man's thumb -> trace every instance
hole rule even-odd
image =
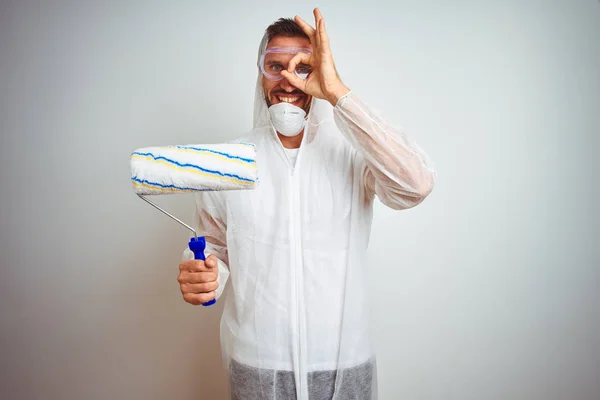
[[[217,263],[216,257],[212,255],[210,255],[210,256],[206,258],[205,265],[210,268],[216,268],[218,264]]]

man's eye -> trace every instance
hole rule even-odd
[[[310,74],[312,71],[310,66],[305,64],[301,64],[296,67],[296,71],[299,73],[306,74]]]
[[[277,72],[279,72],[283,70],[283,69],[282,65],[278,64],[272,64],[270,67],[272,71]]]

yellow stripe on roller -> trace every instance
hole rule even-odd
[[[135,154],[130,158],[148,161],[152,162],[154,164],[161,164],[175,170],[185,172],[189,172],[203,176],[237,184],[246,186],[254,184],[256,182],[251,182],[240,180],[236,178],[228,177],[217,174],[200,171],[191,167],[181,167],[170,163],[163,160],[156,160],[152,157],[148,156],[143,156]]]
[[[168,188],[161,187],[139,182],[132,181],[134,187],[139,188],[147,188],[159,191],[161,192],[178,193],[188,192],[187,190]]]

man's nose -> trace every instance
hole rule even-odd
[[[280,87],[283,89],[287,92],[291,92],[297,89],[295,88],[297,87],[293,86],[285,77],[280,81]]]

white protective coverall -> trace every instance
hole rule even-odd
[[[232,399],[265,399],[280,400],[377,399],[375,359],[369,333],[367,279],[370,274],[366,257],[371,225],[374,196],[393,209],[405,209],[418,205],[431,191],[435,176],[432,164],[421,150],[402,133],[377,116],[352,92],[340,99],[335,108],[324,100],[313,99],[296,164],[292,166],[270,121],[259,69],[254,106],[254,129],[238,141],[256,144],[260,184],[252,191],[202,192],[196,196],[195,228],[207,238],[207,254],[214,254],[219,260],[218,297],[226,291],[224,310],[221,321],[221,342],[224,364],[228,371]],[[259,49],[259,58],[267,43],[264,38]],[[184,259],[193,259],[193,254],[186,249]]]

